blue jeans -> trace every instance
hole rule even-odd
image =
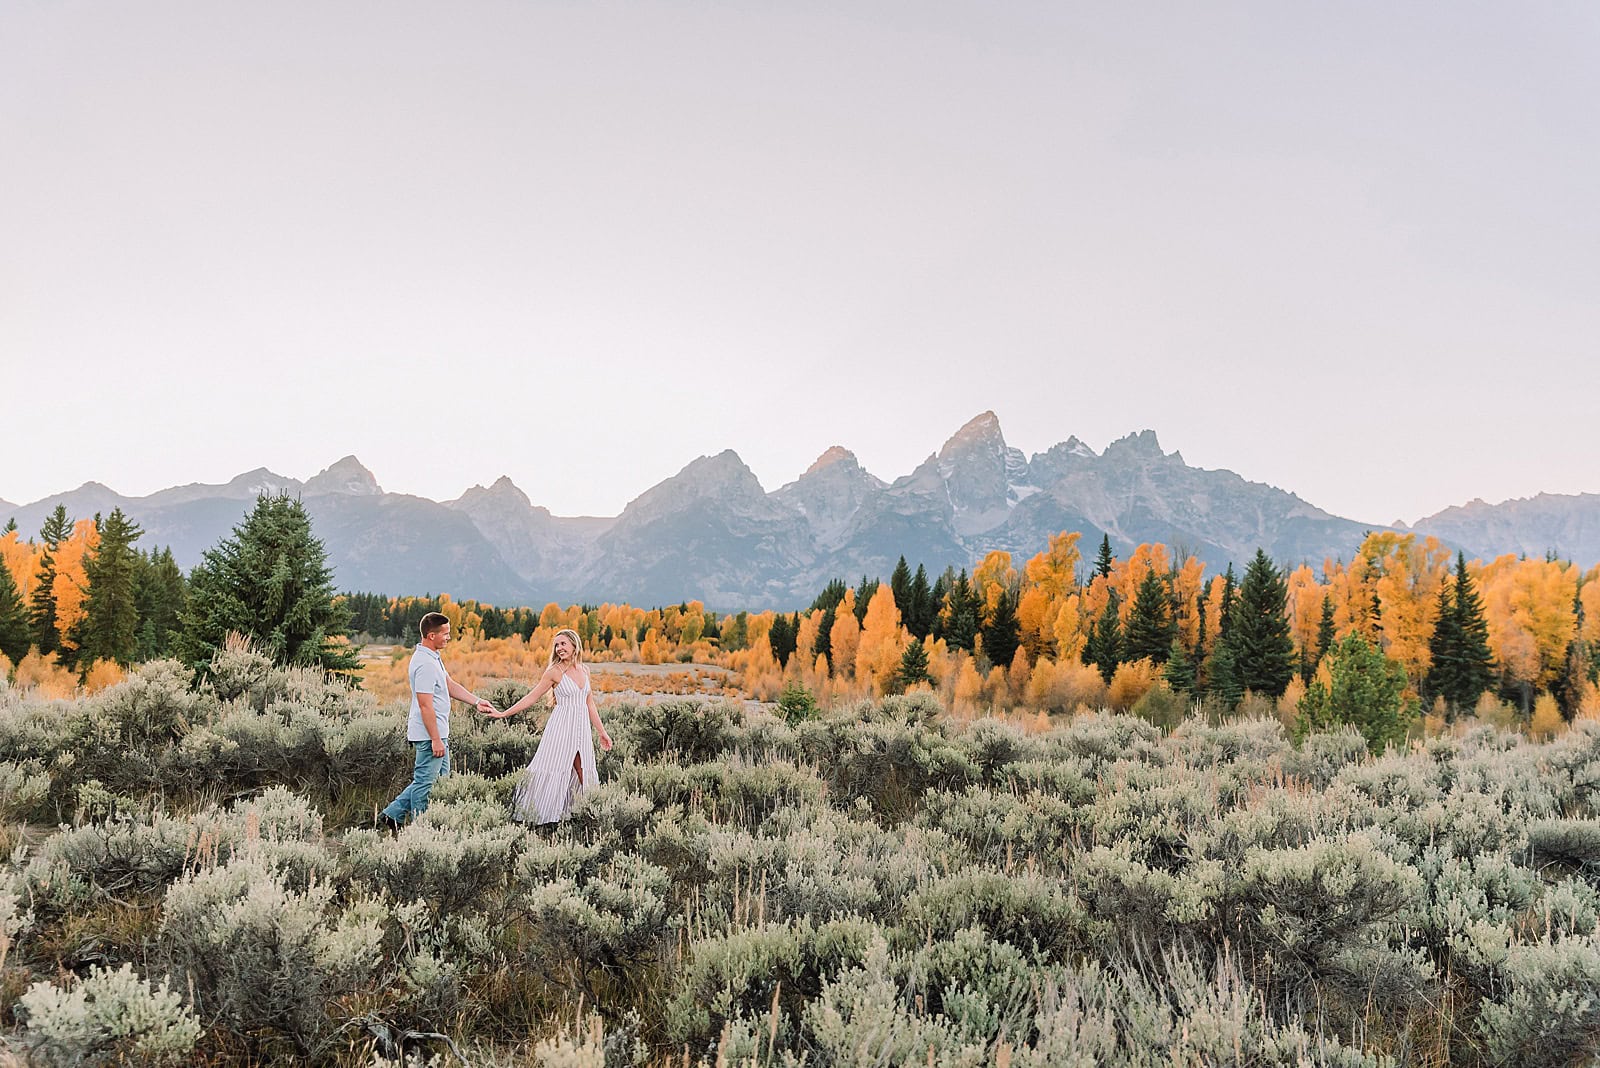
[[[438,778],[450,772],[450,756],[447,739],[444,757],[433,757],[431,741],[424,740],[411,743],[416,751],[413,780],[384,810],[384,815],[399,823],[406,823],[422,813],[428,807],[430,792]]]

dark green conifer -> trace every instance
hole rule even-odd
[[[140,561],[132,543],[142,535],[142,529],[127,518],[118,506],[99,525],[99,545],[84,565],[88,588],[79,643],[78,663],[85,669],[96,660],[110,660],[127,667],[136,658],[139,629],[138,604]]]
[[[57,607],[54,589],[56,574],[55,555],[61,543],[70,536],[73,524],[62,505],[58,504],[47,517],[41,529],[42,555],[29,600],[29,620],[33,643],[43,655],[62,650],[61,639],[57,625]]]
[[[1148,659],[1155,664],[1165,663],[1178,630],[1171,608],[1171,596],[1167,580],[1152,568],[1140,582],[1130,614],[1123,644],[1124,660]]]
[[[204,672],[230,633],[239,633],[253,640],[264,653],[279,663],[316,666],[335,671],[350,671],[360,664],[353,650],[341,640],[348,636],[348,617],[336,598],[323,544],[314,537],[309,516],[300,501],[282,495],[259,498],[253,510],[230,536],[206,552],[190,578],[190,598],[180,643],[182,659]]]
[[[936,601],[929,583],[925,567],[920,562],[911,583],[911,611],[906,620],[907,627],[913,636],[926,639],[931,632]]]
[[[1265,696],[1278,697],[1283,693],[1295,672],[1295,652],[1286,615],[1287,584],[1283,576],[1262,550],[1258,549],[1244,576],[1230,614],[1227,632],[1220,642],[1228,649],[1229,692],[1251,691]]]
[[[929,660],[925,647],[919,638],[913,637],[903,653],[897,677],[897,689],[903,691],[918,683],[925,683],[930,681],[928,670]]]
[[[32,639],[27,613],[11,571],[0,562],[0,655],[4,655],[15,666],[28,652]]]
[[[1096,666],[1105,681],[1109,684],[1123,660],[1122,649],[1122,635],[1117,594],[1113,590],[1104,609],[1092,627],[1083,651],[1084,662]]]
[[[1116,559],[1109,544],[1109,534],[1103,534],[1102,541],[1098,551],[1096,562],[1094,568],[1094,575],[1109,579]]]
[[[912,608],[911,571],[903,554],[898,560],[891,574],[890,585],[894,600],[902,621],[909,620]]]
[[[1173,691],[1183,693],[1193,693],[1196,688],[1196,672],[1194,662],[1190,658],[1180,639],[1175,635],[1172,640],[1163,672],[1163,676]]]
[[[1003,590],[989,619],[982,628],[984,654],[992,664],[1002,667],[1009,667],[1020,643],[1020,626],[1016,612],[1016,599],[1009,591]]]

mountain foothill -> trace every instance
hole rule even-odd
[[[1106,538],[1119,555],[1147,542],[1161,542],[1219,569],[1249,560],[1259,546],[1278,562],[1313,564],[1353,554],[1373,525],[1331,515],[1283,489],[1247,480],[1231,471],[1190,467],[1178,452],[1164,452],[1152,430],[1127,435],[1097,452],[1073,436],[1030,458],[1007,444],[993,411],[971,419],[914,470],[888,483],[869,473],[845,447],[830,447],[796,480],[769,492],[733,450],[700,457],[633,500],[616,517],[563,517],[535,504],[506,476],[445,502],[384,491],[358,459],[349,455],[305,482],[257,468],[221,485],[189,484],[130,499],[96,482],[25,505],[0,504],[23,531],[36,530],[57,503],[79,518],[120,508],[144,528],[146,544],[168,545],[185,571],[235,526],[260,494],[298,496],[311,515],[340,588],[417,594],[443,592],[499,605],[605,601],[664,605],[694,598],[715,609],[792,609],[806,604],[834,576],[887,576],[901,556],[934,572],[968,566],[994,549],[1030,558],[1058,531],[1079,531],[1086,546]],[[1584,564],[1600,560],[1600,494],[1544,495],[1492,505],[1476,501],[1429,516],[1411,528],[1486,560],[1504,553],[1557,554]]]

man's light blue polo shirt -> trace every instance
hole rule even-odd
[[[428,741],[429,737],[422,720],[420,704],[416,697],[420,693],[431,693],[437,729],[441,740],[449,737],[450,699],[448,689],[448,677],[438,652],[418,643],[410,663],[409,674],[412,696],[407,735],[408,742]]]

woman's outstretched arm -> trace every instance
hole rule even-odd
[[[493,714],[493,718],[504,718],[524,710],[540,700],[559,681],[560,669],[555,665],[550,665],[532,689],[514,704],[501,712]]]

